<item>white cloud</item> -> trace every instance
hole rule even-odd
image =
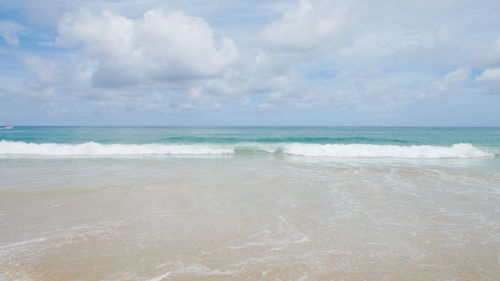
[[[96,105],[99,112],[101,113],[105,112],[130,111],[142,111],[144,112],[156,110],[161,107],[160,106],[164,98],[164,96],[158,93],[145,93],[141,96],[133,95],[117,95],[113,93],[107,93],[109,94],[107,98],[102,98],[102,96],[98,99],[91,102]]]
[[[11,21],[0,21],[0,37],[2,37],[4,41],[10,45],[17,46],[19,46],[19,40],[18,36],[25,31],[25,27],[15,22]]]
[[[119,86],[146,83],[153,81],[165,81],[214,77],[218,75],[238,58],[238,49],[232,40],[224,37],[219,40],[215,40],[211,27],[201,18],[189,16],[179,11],[153,9],[146,12],[142,18],[133,19],[122,16],[111,11],[105,11],[95,14],[87,10],[65,16],[58,26],[59,36],[56,41],[60,46],[75,47],[81,47],[83,57],[96,63],[97,67],[92,76],[94,84],[98,86]]]
[[[207,94],[202,87],[194,87],[186,91],[176,92],[170,93],[170,106],[176,109],[181,110],[202,110],[209,111],[219,108],[220,104],[214,101],[211,95]]]
[[[29,91],[30,97],[34,100],[40,102],[52,102],[57,101],[57,96],[55,92],[55,90],[56,89],[48,87],[50,88],[36,89]]]
[[[389,72],[376,67],[366,67],[340,71],[333,78],[320,81],[313,82],[302,79],[298,75],[291,77],[287,84],[291,86],[280,91],[271,93],[263,103],[268,108],[278,108],[282,105],[287,105],[299,109],[329,108],[333,109],[360,110],[375,110],[403,104],[434,101],[444,95],[465,93],[470,82],[471,71],[466,68],[459,68],[442,76],[416,72]]]
[[[133,1],[72,1],[58,0],[39,15],[53,12],[59,16],[62,10],[69,11],[58,23],[56,47],[68,47],[64,52],[36,56],[20,55],[26,68],[33,74],[26,88],[47,99],[65,96],[87,101],[100,107],[114,110],[155,109],[160,102],[178,110],[265,110],[330,108],[335,109],[370,109],[440,99],[444,101],[453,95],[488,92],[498,81],[495,70],[500,61],[500,41],[495,8],[500,5],[493,2],[471,3],[453,0],[440,1],[424,0],[416,2],[353,0],[297,0],[281,1],[277,4],[216,1],[201,5],[201,0],[189,0],[166,4],[161,0]],[[474,79],[471,73],[478,69],[487,69]],[[227,34],[238,40],[238,48],[232,39],[222,37]],[[153,93],[160,93],[164,99],[156,99]],[[38,12],[37,5],[32,5],[32,12]],[[51,24],[42,22],[46,28]]]
[[[335,100],[342,103],[344,107],[353,106],[358,109],[373,108],[377,108],[411,102],[423,101],[432,99],[436,97],[437,93],[434,88],[428,87],[436,77],[426,74],[415,72],[388,72],[376,67],[370,67],[370,68],[342,71],[334,77],[334,81],[335,87],[330,95]]]
[[[499,83],[500,85],[500,67],[496,67],[498,68],[489,68],[484,70],[475,80],[476,82],[485,83]]]
[[[273,57],[266,62],[275,68],[267,80],[262,80],[261,86],[280,77],[289,77],[279,90],[270,92],[267,104],[288,104],[303,108],[327,106],[336,107],[376,108],[406,103],[435,100],[450,94],[480,93],[481,89],[472,89],[471,69],[494,63],[493,57],[498,56],[499,39],[492,45],[491,37],[498,38],[498,29],[475,32],[471,40],[463,40],[481,25],[490,25],[496,21],[493,6],[481,12],[483,17],[479,18],[467,11],[479,9],[475,4],[451,0],[438,3],[424,0],[412,3],[396,1],[367,1],[363,0],[343,1],[300,0],[294,8],[283,9],[281,17],[263,27],[259,35],[265,53]],[[323,73],[337,73],[333,81],[328,81]],[[456,69],[442,76],[435,73]],[[317,72],[319,79],[306,77]],[[285,75],[295,72],[294,76]]]
[[[438,82],[437,86],[440,91],[447,91],[459,88],[460,87],[465,85],[470,79],[471,73],[470,69],[463,67],[455,70],[446,74],[440,82]]]
[[[500,67],[494,67],[492,68],[488,68],[483,71],[480,75],[475,78],[475,82],[477,82],[480,86],[484,86],[486,90],[485,91],[486,93],[491,94],[500,94]]]
[[[264,44],[272,48],[284,50],[306,50],[313,49],[334,38],[345,27],[348,20],[348,5],[338,2],[334,5],[329,1],[318,1],[312,2],[308,0],[300,0],[299,5],[294,9],[285,11],[280,19],[276,20],[265,26],[261,32],[260,37]]]
[[[26,67],[33,73],[37,82],[44,85],[52,85],[60,83],[63,79],[65,75],[64,67],[59,63],[55,61],[46,59],[40,57],[35,55],[31,55],[23,58],[23,62]]]

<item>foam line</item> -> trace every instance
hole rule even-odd
[[[448,146],[414,145],[409,146],[393,145],[358,144],[323,144],[301,143],[286,143],[264,144],[259,143],[247,144],[242,143],[232,144],[102,144],[94,142],[88,142],[80,144],[35,143],[17,142],[1,140],[0,145],[0,155],[23,156],[111,156],[128,155],[132,156],[149,155],[216,155],[249,154],[284,154],[311,157],[360,158],[467,158],[490,157],[495,155],[483,151],[470,144],[462,143]]]

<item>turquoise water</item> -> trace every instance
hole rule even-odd
[[[349,144],[353,143],[391,145],[438,145],[447,146],[459,143],[469,143],[475,146],[494,148],[500,148],[500,128],[431,128],[409,127],[238,127],[205,127],[201,128],[187,127],[16,127],[11,130],[0,130],[0,139],[8,141],[40,143],[78,144],[92,141],[103,144],[146,144],[150,143],[179,144],[217,143],[222,144],[247,143],[302,143],[325,144]]]
[[[427,128],[393,127],[199,127],[21,127],[17,127],[12,130],[0,130],[0,156],[16,157],[45,156],[102,156],[187,155],[283,155],[304,157],[343,158],[374,158],[447,159],[460,158],[458,159],[496,158],[500,152],[500,128]]]

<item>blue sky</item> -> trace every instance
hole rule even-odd
[[[361,125],[500,126],[500,2],[491,0],[471,1],[446,0],[440,1],[371,1],[367,0],[341,1],[231,1],[227,0],[145,1],[65,1],[5,0],[0,3],[0,124],[31,125]]]

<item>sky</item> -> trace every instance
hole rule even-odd
[[[63,125],[244,126],[500,126],[500,0],[459,1],[337,0],[264,1],[194,0],[172,1],[146,0],[115,1],[79,0],[1,0],[0,5],[0,125]]]

